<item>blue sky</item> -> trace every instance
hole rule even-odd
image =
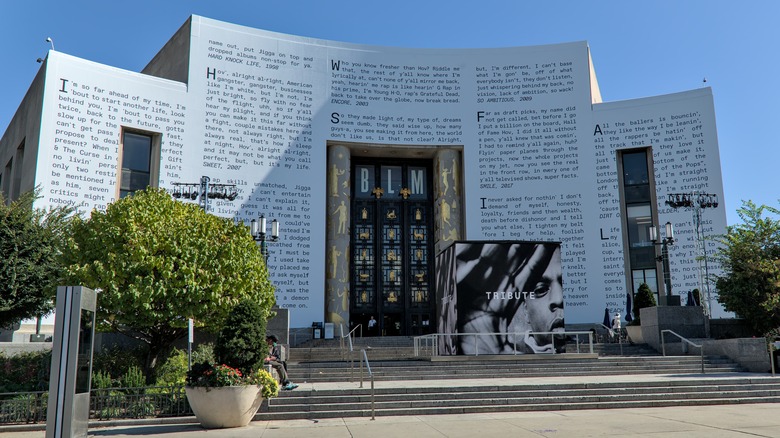
[[[725,193],[725,205],[729,225],[740,222],[735,210],[746,200],[778,207],[780,147],[772,130],[780,127],[780,1],[770,0],[739,2],[720,0],[605,1],[485,0],[479,2],[426,0],[385,2],[358,0],[329,1],[137,0],[123,2],[110,0],[32,1],[0,0],[0,51],[3,61],[0,70],[0,133],[4,131],[39,67],[36,58],[45,56],[49,46],[45,37],[52,37],[57,51],[125,69],[139,72],[191,13],[266,30],[332,40],[381,46],[442,48],[509,47],[588,40],[604,101],[614,101],[683,91],[708,85],[713,88]]]

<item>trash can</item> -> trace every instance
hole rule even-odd
[[[312,339],[321,339],[323,336],[323,323],[321,322],[313,322],[312,325]]]

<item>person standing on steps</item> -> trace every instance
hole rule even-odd
[[[373,314],[368,322],[368,332],[369,336],[376,336],[376,326],[377,322],[374,317]]]

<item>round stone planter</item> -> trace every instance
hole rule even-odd
[[[261,386],[257,385],[220,387],[211,388],[197,387],[185,387],[186,394],[190,405],[196,417],[204,428],[225,428],[246,426],[252,419],[260,407],[262,401]]]
[[[628,325],[624,328],[626,329],[629,340],[635,344],[640,344],[644,343],[642,334],[641,325]]]

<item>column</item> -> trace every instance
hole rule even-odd
[[[349,330],[350,291],[349,279],[351,203],[350,196],[351,189],[350,162],[350,149],[344,146],[336,145],[329,147],[327,168],[326,237],[326,282],[325,304],[326,310],[325,320],[336,325],[335,331],[336,335],[342,334],[338,325],[343,324],[345,330]]]
[[[463,238],[462,232],[463,212],[461,197],[462,187],[461,154],[459,150],[451,149],[440,149],[434,158],[434,176],[433,180],[434,190],[434,213],[435,221],[434,226],[435,250],[437,254],[453,242]]]

